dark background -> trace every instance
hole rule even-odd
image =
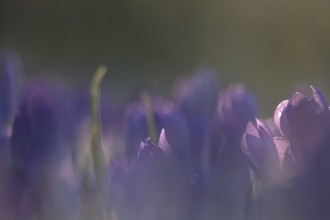
[[[233,81],[242,81],[257,95],[262,115],[271,115],[275,106],[282,100],[288,97],[301,84],[313,84],[323,90],[329,97],[330,93],[330,0],[251,0],[137,0],[82,0],[78,1],[68,0],[1,0],[1,35],[3,46],[16,50],[22,58],[27,76],[46,75],[58,76],[70,80],[75,83],[88,83],[95,69],[101,64],[106,64],[110,69],[105,81],[106,85],[113,94],[125,96],[141,85],[152,84],[156,91],[168,96],[172,85],[178,76],[192,73],[201,66],[211,67],[218,72],[223,86]]]

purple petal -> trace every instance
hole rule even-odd
[[[257,120],[257,124],[259,128],[259,130],[263,130],[269,138],[273,138],[273,134],[271,130],[266,123],[260,120],[261,119],[255,119]]]
[[[196,75],[182,82],[177,85],[174,93],[174,98],[178,104],[180,109],[188,118],[195,117],[200,117],[204,119],[208,120],[215,110],[218,98],[219,86],[219,81],[216,74],[207,70],[203,69],[198,71]]]
[[[245,132],[246,133],[253,136],[260,138],[260,135],[258,130],[256,126],[255,126],[250,120],[247,124]]]
[[[291,153],[290,144],[288,140],[284,138],[278,137],[277,137],[273,139],[278,152],[279,158],[281,162],[283,169],[288,168],[293,165],[294,161],[294,158],[293,158]]]
[[[13,163],[14,167],[18,169],[28,176],[29,181],[39,181],[42,175],[46,175],[52,165],[65,157],[67,152],[65,148],[66,146],[63,140],[64,127],[62,110],[63,106],[63,97],[59,95],[55,89],[49,87],[49,85],[34,85],[26,89],[22,102],[19,108],[19,112],[14,121],[13,130],[11,140],[11,147]]]
[[[129,106],[125,120],[125,150],[126,158],[131,161],[136,157],[140,146],[140,142],[144,140],[150,136],[148,129],[147,118],[145,107],[139,102],[132,104]],[[163,126],[163,120],[161,112],[153,109],[153,114],[157,137],[159,135],[161,130]]]
[[[270,130],[266,124],[259,120],[257,120],[259,125],[257,129],[250,121],[243,136],[241,144],[242,152],[247,158],[252,168],[256,171],[261,175],[262,179],[268,183],[273,183],[278,175],[280,170],[280,162],[277,150],[275,145],[273,141],[273,136]]]
[[[243,133],[246,126],[249,121],[254,121],[256,116],[256,103],[254,98],[252,94],[247,90],[243,84],[236,83],[229,86],[225,93],[222,96],[219,105],[218,111],[219,119],[224,131],[225,135],[229,138],[233,140],[239,141]]]
[[[277,128],[282,134],[283,135],[287,136],[289,133],[289,129],[287,120],[286,111],[285,111],[288,105],[289,101],[290,100],[284,100],[277,106],[274,115],[274,122]]]
[[[288,123],[290,127],[290,141],[293,148],[300,151],[304,151],[303,154],[310,155],[316,150],[324,138],[329,129],[329,118],[328,111],[324,111],[320,112],[318,104],[316,103],[314,99],[310,99],[305,96],[298,93],[293,96],[290,100],[287,109],[287,117]]]
[[[243,153],[247,158],[252,167],[255,171],[260,172],[261,170],[261,159],[262,155],[260,151],[264,146],[264,142],[259,138],[253,135],[246,133],[244,133],[242,139],[241,147]]]
[[[16,112],[18,103],[19,103],[19,99],[21,87],[22,82],[21,75],[22,70],[20,60],[12,53],[2,53],[0,59],[0,117],[0,132],[3,132],[4,127],[11,124]]]
[[[293,94],[289,100],[289,103],[288,104],[292,106],[296,106],[300,104],[300,103],[305,101],[309,99],[304,95],[298,92],[297,91],[294,95]]]
[[[303,135],[307,135],[309,134],[304,131],[312,124],[309,123],[313,122],[314,117],[315,113],[315,106],[314,101],[299,93],[295,93],[290,99],[288,105],[286,109],[286,116],[290,129],[289,131],[291,139],[294,136],[298,135],[300,138],[303,133]]]
[[[172,153],[172,151],[171,147],[166,138],[166,133],[164,129],[162,129],[161,132],[159,139],[159,143],[158,146],[164,151],[166,155],[168,155]]]
[[[189,141],[189,151],[191,152],[193,171],[198,173],[202,172],[202,156],[206,144],[206,140],[212,120],[216,112],[219,92],[219,80],[216,74],[205,69],[198,71],[198,73],[178,85],[173,98],[176,102],[178,110],[182,115],[188,129]],[[175,152],[178,148],[183,159],[183,155],[181,152],[185,151],[185,146],[179,148],[172,146],[170,138],[167,139]],[[179,134],[171,135],[174,139],[181,140],[185,139],[186,135],[178,138]],[[165,127],[166,132],[168,131]],[[183,131],[184,134],[186,131]]]
[[[311,86],[310,87],[312,91],[315,102],[317,103],[321,110],[326,110],[328,107],[328,103],[326,98],[323,94],[318,88]]]
[[[277,155],[277,151],[275,146],[273,142],[273,138],[272,134],[270,134],[262,127],[259,128],[259,133],[261,138],[264,142],[265,143],[265,147],[267,147],[267,150],[270,156],[271,156],[278,159]]]
[[[147,160],[153,158],[160,158],[165,156],[165,154],[163,150],[157,146],[152,143],[150,138],[149,137],[146,141],[142,142],[141,143],[140,149],[138,153],[138,159],[141,160]]]
[[[175,110],[171,110],[171,112],[165,117],[164,121],[164,125],[165,137],[167,142],[170,146],[173,154],[183,163],[186,168],[190,171],[192,165],[191,144],[191,137],[189,128],[187,122],[179,112]]]

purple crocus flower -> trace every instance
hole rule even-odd
[[[185,174],[189,179],[193,191],[192,198],[190,202],[193,206],[190,212],[189,219],[198,219],[200,216],[201,203],[203,199],[203,194],[205,190],[204,177],[206,173],[204,162],[204,157],[209,147],[209,138],[218,99],[219,87],[219,82],[217,76],[211,71],[207,69],[200,69],[196,74],[178,83],[174,89],[174,104],[170,110],[165,114],[164,121],[164,129],[160,136],[159,145],[165,151],[170,151],[170,155],[178,161],[178,166],[183,169]]]
[[[11,146],[13,173],[13,192],[15,200],[17,218],[30,219],[39,214],[41,218],[54,219],[73,219],[77,217],[78,204],[78,193],[79,189],[74,175],[74,167],[72,163],[65,137],[65,112],[65,98],[61,96],[61,90],[46,84],[30,84],[26,89],[18,112],[14,121],[11,139]]]
[[[125,124],[126,130],[124,140],[125,138],[125,155],[129,161],[133,160],[136,156],[139,150],[140,142],[150,136],[148,126],[147,112],[146,107],[142,102],[138,101],[139,102],[132,103],[129,107],[126,114],[126,120]],[[151,106],[151,112],[153,115],[153,119],[155,131],[156,136],[158,137],[163,126],[163,115],[162,113],[163,103],[157,103]]]
[[[330,177],[328,170],[329,165],[328,160],[330,153],[329,147],[330,117],[327,101],[322,92],[315,87],[311,86],[313,96],[310,98],[300,93],[296,93],[288,100],[281,103],[276,110],[274,119],[276,124],[281,131],[289,146],[288,151],[292,153],[292,162],[284,168],[291,178],[294,186],[291,191],[294,191],[292,205],[300,204],[298,209],[294,212],[295,219],[311,219],[315,218],[322,219],[326,219],[330,215],[328,205],[330,201]],[[290,156],[286,153],[285,155]]]
[[[273,135],[270,129],[265,123],[258,119],[254,122],[249,122],[243,135],[241,145],[243,153],[247,159],[249,164],[253,171],[252,180],[247,194],[245,210],[245,219],[249,220],[264,219],[262,220],[270,219],[285,219],[286,210],[282,207],[283,202],[280,196],[284,194],[282,189],[277,188],[282,184],[283,178],[283,171],[279,153],[278,153],[276,144],[284,144],[279,142],[278,138],[275,141]]]
[[[216,75],[211,71],[206,69],[202,69],[194,76],[178,84],[174,92],[174,98],[177,110],[179,111],[182,117],[182,121],[185,121],[188,131],[190,145],[190,149],[192,161],[192,173],[195,173],[201,176],[203,172],[203,156],[204,152],[207,148],[207,142],[213,119],[216,111],[216,107],[218,99],[219,87],[219,81]]]
[[[208,187],[208,200],[213,201],[214,207],[209,211],[212,215],[219,216],[224,219],[237,220],[242,220],[244,216],[245,197],[250,181],[250,175],[248,165],[241,152],[240,143],[241,137],[248,122],[255,120],[256,114],[256,108],[254,98],[242,84],[231,84],[221,97],[219,104],[217,115],[218,120],[213,132],[211,140],[211,147],[209,151],[210,154],[212,171],[210,183]]]
[[[225,160],[234,161],[231,159],[242,161],[240,146],[240,142],[246,126],[249,121],[255,121],[256,113],[256,104],[254,96],[249,92],[243,84],[236,83],[228,86],[228,87],[223,93],[218,104],[217,119],[213,125],[212,130],[210,155],[211,161],[211,166],[214,170],[217,167],[227,167]],[[244,168],[247,165],[243,165]]]
[[[178,110],[173,109],[165,115],[164,118],[164,128],[161,132],[159,139],[159,147],[165,152],[169,155],[173,155],[182,165],[187,174],[193,172],[192,166],[191,147],[191,139],[187,122],[183,116]]]
[[[204,156],[204,164],[206,168],[205,194],[203,200],[203,205],[202,218],[211,219],[220,218],[234,220],[243,220],[244,214],[245,196],[250,180],[249,168],[240,149],[240,139],[244,132],[244,128],[248,122],[256,117],[256,109],[253,96],[247,91],[243,85],[239,84],[233,84],[226,90],[222,96],[218,107],[217,118],[210,123],[207,132],[206,140],[208,144]]]
[[[262,220],[291,219],[311,219],[312,216],[316,216],[316,210],[315,181],[311,175],[302,175],[298,177],[292,177],[291,172],[292,166],[294,166],[294,162],[290,148],[289,142],[285,139],[281,137],[274,137],[267,125],[258,119],[256,124],[251,122],[248,123],[246,130],[242,138],[242,151],[248,160],[249,164],[253,171],[253,176],[247,195],[245,217],[248,220],[262,219]]]
[[[258,119],[256,125],[251,122],[248,123],[246,130],[242,137],[242,149],[243,153],[248,160],[250,166],[257,174],[265,186],[266,185],[271,185],[275,183],[280,180],[281,170],[282,170],[280,160],[276,146],[273,140],[273,136],[268,126],[263,122]]]
[[[152,144],[150,138],[141,143],[141,147],[139,151],[138,156],[134,161],[129,164],[121,162],[113,164],[111,169],[109,191],[110,212],[119,220],[133,219],[142,220],[183,219],[187,219],[188,206],[190,199],[188,180],[183,171],[176,162],[172,160],[173,158],[167,156],[163,150],[156,145]]]
[[[291,98],[280,103],[275,110],[274,120],[275,124],[283,136],[273,138],[269,128],[259,121],[249,123],[243,136],[242,141],[242,148],[243,152],[248,159],[250,166],[254,171],[255,175],[253,185],[257,185],[256,182],[260,181],[257,199],[255,196],[255,186],[249,190],[247,205],[247,219],[314,219],[315,217],[319,219],[324,219],[324,216],[320,211],[324,200],[318,194],[318,188],[317,175],[319,169],[315,169],[315,160],[324,142],[329,131],[329,114],[326,99],[318,89],[311,87],[313,97],[309,98],[299,93],[294,94]],[[324,182],[324,178],[319,182]]]
[[[330,130],[330,117],[327,100],[321,92],[321,91],[316,88],[311,86],[313,97],[310,98],[300,93],[295,93],[291,98],[280,103],[275,112],[274,120],[276,125],[283,135],[285,139],[287,139],[290,144],[291,149],[295,159],[296,175],[306,172],[312,165],[319,150],[326,138],[326,137]]]
[[[231,141],[239,142],[247,124],[250,121],[254,121],[257,113],[256,104],[254,96],[249,92],[243,84],[235,84],[231,84],[222,96],[220,102],[219,106],[218,115],[223,132],[227,140]]]
[[[200,211],[201,211],[204,194],[205,190],[201,176],[197,174],[193,167],[194,162],[191,155],[192,155],[191,143],[192,139],[190,135],[189,130],[188,124],[182,114],[177,109],[173,108],[166,115],[164,119],[164,128],[161,133],[159,139],[159,146],[168,156],[173,158],[176,163],[177,169],[181,169],[184,171],[184,175],[189,179],[189,187],[191,187],[191,200],[186,204],[190,204],[191,208],[189,212],[189,216],[188,219],[199,219],[202,217]]]
[[[47,167],[47,165],[39,167],[40,164],[49,163],[49,156],[52,156],[52,151],[56,151],[60,136],[60,131],[59,124],[60,122],[57,109],[60,107],[56,101],[59,101],[55,93],[46,87],[40,87],[36,85],[32,85],[24,92],[24,96],[17,115],[14,122],[12,139],[11,143],[12,147],[13,162],[18,169],[32,169],[30,170],[36,173],[38,169]],[[33,166],[34,163],[38,163],[38,165]]]

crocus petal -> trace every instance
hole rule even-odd
[[[125,150],[126,158],[131,161],[136,158],[139,148],[140,142],[144,140],[150,136],[148,129],[148,123],[147,118],[146,111],[144,107],[141,103],[135,103],[130,105],[125,119]],[[159,135],[162,128],[163,118],[162,120],[161,112],[154,109],[152,109],[156,131],[155,131],[157,136]]]
[[[326,99],[323,95],[317,88],[311,87],[313,98],[309,98],[299,93],[294,94],[290,99],[286,109],[285,110],[290,134],[285,136],[289,141],[295,160],[295,170],[298,170],[297,173],[304,173],[314,164],[315,158],[330,129],[329,120],[329,113]]]
[[[297,91],[294,95],[293,94],[289,100],[289,105],[294,106],[298,105],[302,102],[307,100],[308,98],[304,95],[298,92]]]
[[[315,103],[310,99],[303,95],[299,93],[295,93],[290,99],[288,105],[286,109],[286,113],[287,119],[289,126],[290,139],[299,137],[302,138],[308,136],[309,131],[307,132],[309,126],[311,126],[315,118]]]
[[[17,56],[12,53],[4,53],[0,55],[0,107],[1,105],[0,112],[0,132],[3,132],[3,129],[7,129],[5,127],[10,125],[15,115],[17,106],[19,101],[19,97],[22,83],[21,74],[22,70],[20,61]]]
[[[329,116],[329,111],[324,111],[320,112],[319,110],[323,104],[326,105],[324,100],[325,98],[321,98],[321,93],[314,89],[313,93],[316,98],[315,99],[311,99],[301,94],[297,93],[291,97],[287,109],[287,119],[290,126],[290,141],[296,142],[291,144],[306,146],[310,147],[318,145],[320,141],[324,138],[324,133],[326,133],[329,128],[329,122],[328,124]]]
[[[193,76],[178,84],[174,90],[174,98],[178,110],[182,115],[188,129],[189,139],[190,144],[189,149],[191,153],[192,160],[191,161],[193,172],[199,174],[203,172],[203,154],[204,150],[207,146],[207,137],[210,129],[209,129],[216,111],[218,101],[219,87],[219,82],[217,74],[207,69],[202,69]],[[180,147],[179,149],[183,150],[184,148]],[[171,145],[171,141],[167,139]],[[173,150],[176,147],[172,146]]]
[[[138,220],[153,219],[159,219],[159,215],[163,219],[186,219],[187,211],[190,206],[190,185],[187,177],[172,159],[172,157],[167,157],[159,147],[151,143],[150,139],[146,139],[142,144],[139,156],[131,163],[118,166],[118,164],[116,169],[111,168],[109,187],[108,189],[109,195],[109,201],[112,211],[116,212],[118,219],[134,219]]]
[[[328,104],[327,100],[323,94],[318,88],[311,86],[309,87],[311,88],[313,95],[313,97],[316,103],[319,105],[321,111],[322,110],[326,110],[328,108]]]
[[[222,125],[225,134],[229,139],[239,141],[243,133],[246,126],[249,121],[254,121],[256,116],[256,105],[255,100],[253,96],[246,88],[243,84],[237,83],[235,84],[231,84],[226,91],[222,96],[220,100],[218,111],[219,120]]]
[[[243,153],[247,158],[252,167],[255,171],[260,172],[260,159],[258,154],[260,149],[262,148],[264,144],[260,137],[259,132],[257,128],[252,122],[248,122],[246,129],[246,132],[243,134],[241,144],[242,151]]]
[[[146,141],[142,142],[141,141],[140,150],[138,153],[138,159],[142,159],[153,158],[164,157],[165,155],[164,151],[162,149],[155,145],[151,143],[151,139],[149,137]]]
[[[271,130],[266,123],[259,119],[256,119],[258,127],[261,131],[261,128],[266,134],[269,138],[273,138],[273,134]]]
[[[188,125],[184,117],[179,112],[175,110],[171,110],[165,117],[164,122],[164,126],[165,136],[166,140],[170,147],[174,156],[178,158],[182,163],[187,170],[191,171],[192,167],[191,144],[191,138]],[[160,144],[161,146],[161,139]]]
[[[277,150],[275,145],[273,141],[273,136],[268,126],[264,123],[258,119],[256,120],[259,126],[255,126],[253,123],[249,122],[247,126],[246,131],[243,135],[241,145],[242,151],[248,160],[251,168],[255,170],[264,182],[267,185],[276,183],[277,179],[280,175],[281,169],[280,162]]]
[[[259,173],[260,172],[261,172],[260,161],[262,156],[260,153],[260,148],[261,150],[264,146],[264,142],[259,138],[250,134],[246,133],[244,133],[242,137],[242,142],[241,147],[242,145],[242,150],[243,154],[247,157],[248,161],[252,167],[252,169]]]
[[[259,127],[259,132],[262,139],[265,143],[265,145],[267,148],[267,153],[269,157],[273,159],[273,161],[279,161],[278,154],[278,153],[274,144],[273,140],[273,136],[266,132],[266,131],[263,127]]]
[[[280,137],[275,137],[274,140],[275,145],[277,149],[280,161],[281,161],[282,167],[288,167],[291,163],[291,166],[294,162],[294,159],[292,153],[291,154],[290,144],[288,140],[284,138]]]
[[[216,74],[209,70],[205,69],[201,69],[192,77],[178,84],[174,92],[174,98],[178,104],[181,111],[185,113],[188,118],[197,116],[202,118],[209,119],[210,116],[215,110],[218,97],[219,87],[219,81]]]
[[[259,138],[260,138],[259,132],[256,126],[250,121],[249,121],[246,127],[245,133],[249,134],[250,135],[255,136]]]
[[[289,135],[289,129],[287,120],[286,111],[285,111],[289,102],[289,100],[284,100],[277,106],[274,115],[274,122],[277,128],[282,134],[282,135],[287,136]]]
[[[167,155],[172,153],[172,151],[171,147],[168,142],[166,138],[165,130],[163,129],[162,128],[161,133],[159,139],[159,143],[158,145]]]

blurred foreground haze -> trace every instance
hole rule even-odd
[[[266,1],[254,0],[250,1],[212,0],[197,1],[179,0],[142,0],[138,1],[128,0],[95,1],[85,0],[77,1],[3,0],[1,10],[1,35],[3,46],[14,49],[22,58],[25,68],[25,73],[27,77],[43,74],[57,74],[76,83],[88,83],[95,69],[101,64],[106,64],[110,69],[105,81],[109,89],[117,94],[127,95],[141,84],[152,84],[155,89],[162,94],[168,95],[174,80],[182,74],[191,74],[201,66],[209,66],[219,73],[223,86],[233,81],[240,81],[246,84],[257,97],[262,115],[271,115],[276,103],[289,95],[300,82],[317,85],[329,96],[330,68],[330,0],[290,0]]]

